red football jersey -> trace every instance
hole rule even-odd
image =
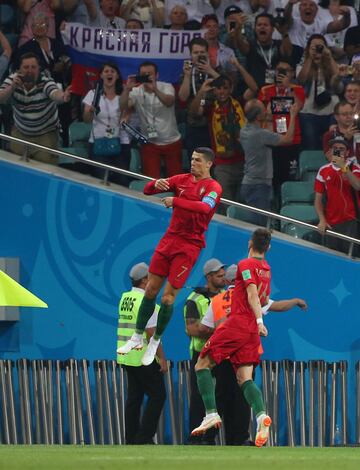
[[[357,218],[351,191],[351,186],[348,180],[341,171],[340,168],[336,167],[331,163],[321,166],[315,180],[315,192],[323,194],[326,193],[325,218],[330,225],[334,225]],[[356,165],[352,165],[352,172],[360,179],[360,166]],[[359,194],[357,191],[359,204],[360,204]]]
[[[255,284],[257,289],[261,305],[262,306],[266,304],[267,298],[270,294],[271,271],[269,265],[266,261],[255,258],[247,258],[239,262],[235,284],[232,297],[231,312],[228,321],[241,319],[239,323],[242,329],[245,329],[250,332],[259,332],[254,313],[248,301],[247,286],[251,284]]]
[[[181,174],[167,178],[169,185],[169,191],[175,194],[172,217],[168,228],[166,234],[174,235],[189,241],[194,241],[205,247],[205,241],[204,232],[206,231],[219,203],[222,193],[222,189],[219,183],[210,177],[204,179],[198,180],[191,174]],[[191,210],[191,201],[203,202],[209,205],[211,209],[208,213],[199,212]],[[155,194],[161,192],[155,189],[155,180],[145,185],[144,194]],[[189,201],[189,208],[176,207],[176,198]]]
[[[278,91],[278,87],[275,85],[266,85],[259,90],[258,99],[264,103],[265,107],[267,107],[273,97],[280,95],[283,95]],[[294,94],[302,105],[304,104],[305,100],[305,92],[303,87],[298,85],[291,85]],[[295,122],[295,128],[293,140],[292,145],[301,143],[301,135],[300,120],[297,114]],[[286,114],[272,114],[273,131],[276,132],[276,120],[282,117],[286,118],[287,127],[289,126],[290,118],[290,114],[288,113]]]

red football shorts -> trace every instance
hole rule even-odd
[[[223,360],[228,359],[236,370],[242,365],[251,364],[256,367],[260,362],[259,345],[260,347],[260,338],[258,333],[252,333],[242,329],[239,329],[236,324],[232,324],[227,321],[221,328],[217,329],[204,346],[200,354],[200,357],[210,356],[216,364],[220,364]]]
[[[179,289],[184,285],[198,257],[201,250],[201,247],[188,242],[181,238],[176,237],[164,236],[160,241],[152,257],[149,268],[150,273],[163,277],[167,277],[169,282],[174,288]]]

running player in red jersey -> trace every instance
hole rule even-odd
[[[261,392],[253,380],[253,369],[261,362],[259,353],[260,339],[259,335],[266,336],[267,330],[263,323],[261,307],[267,304],[269,300],[271,275],[270,267],[265,259],[265,254],[269,248],[271,239],[271,234],[269,230],[262,228],[254,231],[249,242],[249,258],[239,261],[232,299],[231,312],[227,320],[215,332],[207,342],[201,352],[195,368],[200,393],[203,399],[206,411],[206,415],[200,426],[192,431],[193,435],[202,434],[212,427],[221,427],[221,419],[216,409],[215,394],[215,385],[210,371],[215,365],[220,363],[225,359],[229,359],[236,372],[237,381],[242,390],[246,400],[252,408],[257,418],[257,430],[255,445],[259,447],[263,446],[268,438],[271,419],[266,413]]]
[[[185,282],[202,249],[205,245],[204,235],[219,203],[222,191],[221,187],[210,175],[210,170],[215,156],[211,149],[204,147],[199,147],[193,152],[190,173],[177,175],[166,179],[160,179],[149,182],[144,189],[144,194],[150,195],[168,191],[173,192],[176,196],[166,197],[162,200],[166,208],[173,208],[173,212],[169,226],[154,252],[149,268],[149,276],[144,296],[137,319],[136,330],[131,339],[122,347],[116,351],[120,354],[126,354],[133,349],[141,349],[143,345],[143,333],[146,325],[154,310],[157,295],[167,279],[163,292],[156,330],[154,335],[151,339],[142,360],[142,365],[150,365],[153,361],[162,335],[172,315],[174,302],[177,294]]]

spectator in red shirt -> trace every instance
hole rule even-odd
[[[331,153],[329,142],[337,136],[341,136],[346,140],[349,149],[348,156],[350,157],[355,156],[359,162],[360,160],[360,152],[359,145],[356,145],[357,139],[360,138],[360,131],[358,128],[358,123],[360,126],[360,120],[354,119],[354,111],[352,105],[344,100],[335,105],[334,112],[335,119],[337,124],[331,126],[329,130],[323,135],[323,150],[325,154]]]
[[[281,101],[282,97],[290,99],[299,103],[301,109],[305,100],[305,92],[303,87],[293,83],[294,79],[294,69],[291,63],[286,60],[282,59],[275,65],[275,83],[263,86],[259,91],[258,99],[263,102],[271,116],[273,133],[285,134],[290,122],[290,114],[285,99],[284,105],[281,109],[277,109],[276,104]],[[295,179],[297,171],[301,139],[301,131],[299,118],[297,114],[295,122],[295,127],[294,136],[291,144],[281,147],[274,147],[272,151],[274,176],[273,177],[273,185],[276,193],[280,188],[281,184],[285,181]]]
[[[360,238],[359,223],[359,206],[360,200],[359,196],[360,184],[360,166],[351,162],[348,157],[349,153],[349,148],[347,140],[343,136],[338,136],[329,142],[331,153],[329,152],[327,157],[330,162],[320,168],[315,180],[315,200],[314,205],[319,218],[318,228],[323,234],[327,229],[356,238]],[[326,235],[325,240],[325,244],[330,248],[347,253],[349,248],[349,243],[340,239]],[[324,195],[326,198],[326,203],[324,203]]]

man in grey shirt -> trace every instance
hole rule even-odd
[[[299,110],[298,104],[293,104],[290,109],[290,119],[289,126],[283,134],[273,132],[263,127],[266,120],[266,109],[263,103],[257,99],[253,99],[248,102],[245,107],[245,114],[247,119],[247,123],[240,131],[240,141],[244,150],[245,158],[244,176],[242,181],[241,190],[241,198],[247,205],[266,210],[271,210],[273,168],[272,155],[272,151],[271,147],[285,145],[289,145],[292,141],[294,132],[295,118]],[[267,217],[252,212],[250,218],[253,224],[265,226]]]

